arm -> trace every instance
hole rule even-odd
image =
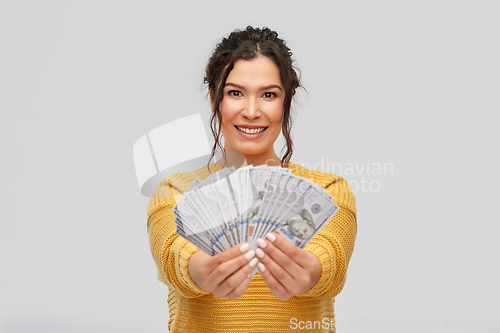
[[[325,188],[327,192],[334,197],[334,202],[341,208],[335,215],[311,241],[303,250],[313,253],[321,261],[322,273],[320,278],[316,285],[306,292],[296,296],[309,296],[323,298],[332,298],[339,294],[343,287],[345,282],[347,269],[353,250],[357,232],[357,226],[356,205],[354,196],[350,187],[345,179],[341,178],[336,182],[332,183]]]
[[[155,190],[151,198],[147,208],[148,215],[147,224],[147,230],[149,238],[151,252],[158,269],[158,279],[169,287],[178,291],[184,296],[190,298],[198,297],[209,293],[197,286],[191,278],[188,271],[188,263],[190,258],[198,249],[176,233],[175,215],[173,214],[172,209],[176,203],[176,198],[182,194],[172,187],[167,180],[162,180]]]

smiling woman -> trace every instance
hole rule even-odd
[[[263,164],[274,165],[279,165],[280,159],[274,151],[273,145],[280,133],[283,120],[283,105],[284,97],[279,70],[272,60],[264,56],[260,55],[250,60],[240,59],[235,62],[234,67],[229,74],[223,90],[223,98],[220,104],[220,110],[222,117],[222,134],[225,139],[225,150],[239,152],[244,155],[248,164],[259,165]]]
[[[342,289],[346,279],[347,267],[352,254],[357,231],[355,198],[345,179],[334,174],[307,169],[290,161],[292,153],[290,106],[296,90],[301,85],[291,59],[292,53],[277,33],[267,28],[248,28],[232,32],[217,45],[206,68],[205,82],[208,86],[212,112],[210,122],[215,141],[209,163],[198,170],[173,174],[158,185],[148,205],[148,229],[151,251],[158,269],[158,279],[169,287],[169,332],[291,332],[304,323],[323,323],[315,332],[335,332],[334,319],[334,298]],[[319,186],[325,189],[339,207],[338,211],[302,250],[277,233],[267,234],[266,239],[257,239],[258,249],[249,251],[249,244],[239,244],[214,256],[210,256],[177,234],[173,207],[197,177],[203,181],[214,170],[218,170],[224,158],[215,163],[210,163],[218,146],[224,152],[236,152],[245,157],[242,166],[251,165],[279,166],[290,169],[291,173],[307,179],[310,187]],[[310,213],[297,201],[287,209],[294,214],[282,225],[291,234],[306,240],[316,232]],[[286,140],[286,151],[281,158],[274,152],[274,144],[281,131]],[[256,266],[259,270],[252,279],[250,274]],[[224,138],[224,147],[220,145],[221,134]],[[252,211],[259,210],[258,200]]]
[[[234,150],[244,154],[247,164],[258,165],[262,164],[287,166],[293,152],[293,144],[290,133],[292,124],[290,114],[291,104],[297,88],[301,86],[292,57],[292,53],[284,41],[278,37],[278,33],[267,28],[259,29],[249,27],[242,31],[236,30],[217,45],[207,65],[204,80],[208,87],[213,112],[210,120],[211,128],[215,141],[212,151],[212,158],[219,147],[222,151],[232,150],[228,139],[235,138],[240,134],[242,139],[233,142],[239,147],[245,151]],[[286,151],[280,160],[269,143],[274,143],[281,130],[286,141]],[[255,130],[267,126],[262,135],[253,134],[243,128]],[[225,139],[225,147],[221,146],[219,141],[221,132]]]

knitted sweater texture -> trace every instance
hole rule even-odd
[[[190,256],[199,249],[176,233],[175,216],[172,211],[173,207],[195,178],[204,179],[210,174],[206,166],[192,172],[172,174],[158,184],[149,202],[147,209],[147,228],[151,252],[158,269],[158,280],[168,286],[169,331],[177,333],[200,332],[294,332],[298,331],[313,332],[335,332],[334,317],[334,306],[335,296],[339,294],[345,283],[347,269],[353,250],[357,232],[356,208],[355,199],[350,187],[344,178],[330,173],[307,169],[289,161],[288,168],[296,175],[310,179],[321,186],[334,197],[334,201],[340,208],[336,214],[310,242],[303,250],[316,254],[322,266],[322,274],[319,281],[309,291],[295,296],[286,301],[282,301],[273,296],[260,274],[255,275],[246,292],[238,300],[221,299],[199,288],[190,277],[188,270],[188,263]],[[218,170],[216,163],[210,163],[210,170],[214,171]]]

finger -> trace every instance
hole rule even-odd
[[[254,257],[255,251],[251,250],[244,254],[240,253],[241,254],[237,257],[229,260],[221,264],[214,269],[208,276],[206,280],[207,286],[209,288],[212,290],[218,290],[220,284],[230,276],[234,273],[235,274],[240,273],[240,268],[248,264],[250,260]],[[226,293],[235,288],[235,286],[229,290],[228,289]]]
[[[294,260],[296,256],[301,255],[298,250],[296,255],[291,251],[290,251],[295,257],[290,257],[280,249],[274,245],[274,241],[273,243],[268,240],[258,239],[257,243],[259,247],[256,251],[257,255],[262,263],[267,264],[264,260],[265,257],[270,257],[280,266],[284,269],[291,275],[295,277],[299,275],[303,269]],[[289,241],[284,240],[285,243]]]
[[[253,258],[252,260],[244,265],[235,273],[229,276],[216,287],[216,295],[222,295],[219,297],[225,297],[240,284],[242,280],[244,280],[258,263],[258,258]]]
[[[266,234],[266,241],[270,242],[284,253],[290,258],[291,258],[300,266],[304,268],[309,266],[309,259],[307,255],[305,255],[304,251],[292,243],[287,240],[287,239],[277,232],[276,232]]]
[[[221,284],[221,286],[228,287],[227,292],[227,297],[231,299],[236,299],[240,297],[245,292],[249,285],[251,280],[251,276],[249,276],[252,271],[258,262],[258,258],[253,258],[248,264],[244,266],[236,273],[232,275]]]
[[[249,243],[241,243],[232,247],[227,250],[212,257],[208,260],[207,265],[207,269],[210,273],[217,267],[221,265],[221,264],[239,256],[243,253],[247,252],[249,248]]]
[[[295,282],[294,281],[294,277],[283,267],[279,263],[275,261],[273,257],[264,253],[261,249],[257,249],[255,253],[260,253],[256,256],[262,264],[266,267],[268,274],[271,274],[285,289],[289,289],[289,287],[293,287]]]
[[[247,290],[252,279],[252,278],[247,276],[244,279],[236,288],[227,295],[227,298],[234,300],[237,299],[243,295],[246,291]]]
[[[261,263],[258,264],[259,271],[264,281],[270,289],[272,294],[276,297],[281,300],[286,300],[290,297],[287,297],[287,293],[286,289],[273,275],[269,270],[265,264]]]

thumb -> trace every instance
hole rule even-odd
[[[225,251],[214,256],[210,259],[209,267],[211,271],[221,264],[228,261],[232,259],[248,253],[249,248],[249,244],[247,243],[241,243],[232,247]],[[253,249],[252,252],[254,252]]]

